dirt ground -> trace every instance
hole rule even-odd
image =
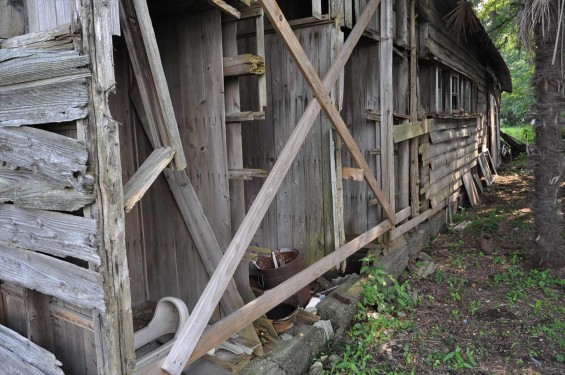
[[[419,259],[413,260],[398,283],[408,283],[410,295],[417,296],[418,304],[405,312],[392,313],[388,318],[403,322],[385,327],[365,349],[365,360],[352,367],[365,374],[565,374],[565,280],[531,266],[527,254],[534,244],[533,214],[531,210],[532,174],[526,159],[521,159],[501,169],[495,184],[485,189],[480,206],[461,210],[456,216],[454,225],[434,239]],[[348,338],[333,345],[332,351],[341,357],[360,339],[352,331]],[[328,373],[352,373],[350,365],[338,369],[336,364],[351,361],[352,357],[324,366]],[[481,250],[481,238],[485,233],[493,236],[493,252]],[[417,271],[431,262],[438,264],[435,272],[424,278],[418,276]],[[453,227],[462,223],[468,226],[461,231]],[[359,316],[357,323],[366,325],[366,319]]]

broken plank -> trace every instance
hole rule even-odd
[[[265,178],[269,175],[267,171],[262,169],[231,169],[228,171],[230,180],[251,180],[254,178]]]
[[[470,172],[466,172],[462,177],[463,182],[470,202],[473,207],[477,206],[480,202],[480,197],[472,176]]]
[[[348,180],[361,182],[364,181],[364,171],[363,169],[347,167],[342,167],[342,178]]]
[[[63,372],[60,367],[62,365],[51,352],[48,351],[35,344],[26,338],[0,324],[0,347],[12,353],[23,362],[35,368],[40,370],[39,374],[54,375],[63,375]],[[1,361],[4,370],[9,362]],[[28,372],[23,372],[22,374],[32,374]]]
[[[418,121],[405,124],[397,125],[393,126],[393,131],[394,143],[402,142],[425,134],[429,132],[427,118],[423,121]]]
[[[55,212],[19,208],[9,204],[1,204],[0,209],[0,244],[41,252],[63,257],[70,256],[100,265],[100,258],[97,251],[97,229],[95,220],[88,218]]]
[[[124,208],[126,213],[130,212],[137,202],[142,199],[142,198],[153,183],[174,157],[175,151],[170,147],[156,148],[124,186]]]
[[[207,0],[208,3],[217,8],[222,12],[228,14],[237,19],[241,19],[241,14],[239,10],[223,1],[224,0]]]
[[[92,182],[85,178],[81,181],[83,184],[77,188],[71,187],[65,187],[61,184],[57,184],[45,178],[41,178],[41,174],[35,174],[31,171],[23,169],[12,170],[7,168],[0,167],[0,203],[10,202],[19,207],[35,209],[72,212],[80,209],[93,202],[94,198]]]
[[[0,49],[22,49],[45,50],[70,50],[74,49],[73,40],[75,36],[71,34],[70,24],[65,24],[43,31],[16,36],[5,40],[0,40]]]
[[[88,156],[87,150],[84,144],[74,139],[43,130],[27,127],[0,127],[0,162],[4,162],[10,167],[20,167],[30,170],[54,181],[59,185],[79,188],[84,185],[84,173],[86,172]]]
[[[243,55],[224,57],[223,62],[224,77],[236,76],[249,75],[261,75],[265,73],[264,57],[251,54],[243,54]]]
[[[101,312],[105,311],[104,295],[102,287],[102,276],[96,272],[89,270],[50,256],[0,244],[0,279],[8,281],[75,304],[82,307],[96,309]]]
[[[56,79],[4,87],[0,88],[0,127],[66,122],[84,118],[87,114],[87,92],[86,73],[82,76],[60,77]]]
[[[247,122],[261,120],[265,120],[265,111],[259,111],[255,112],[251,111],[246,111],[244,112],[240,112],[226,113],[225,118],[225,123],[234,123]]]
[[[68,76],[85,75],[89,75],[89,57],[74,51],[43,51],[21,50],[0,50],[0,88],[25,82],[30,82]]]

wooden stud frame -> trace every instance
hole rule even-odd
[[[171,351],[161,365],[161,369],[170,374],[180,374],[183,370],[191,357],[223,292],[228,284],[262,220],[268,208],[313,125],[322,107],[333,123],[360,168],[365,170],[364,176],[385,211],[388,220],[359,238],[343,246],[340,250],[347,248],[346,253],[357,251],[362,245],[363,239],[370,238],[369,242],[392,228],[396,219],[394,212],[377,183],[360,151],[331,100],[329,92],[335,83],[381,0],[371,0],[366,7],[329,71],[322,82],[299,43],[286,19],[274,0],[260,0],[260,4],[284,42],[312,89],[317,100],[311,101],[293,132],[229,246],[194,309],[189,319],[179,334]],[[276,289],[294,290],[300,285],[306,285],[317,272],[325,272],[343,260],[339,257],[344,253],[339,250],[309,267]],[[262,303],[260,298],[213,326],[219,326],[218,331],[234,333],[236,321],[252,321],[267,310],[261,311],[268,306]],[[283,300],[284,294],[273,291],[265,294],[274,306]],[[209,332],[205,335],[210,339],[217,340],[226,338],[219,333],[214,335]],[[296,285],[290,284],[299,274],[303,279]],[[199,351],[196,356],[206,353]]]

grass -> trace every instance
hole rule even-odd
[[[531,125],[524,124],[524,125],[517,126],[501,127],[501,131],[525,143],[533,144],[535,139],[535,134],[533,130]]]

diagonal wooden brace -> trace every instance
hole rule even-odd
[[[322,108],[318,101],[311,101],[307,107],[301,119],[295,128],[243,221],[227,249],[221,261],[193,310],[189,319],[177,337],[174,346],[163,364],[162,369],[167,373],[177,375],[181,373],[187,363],[207,324],[222,294],[235,272],[237,267],[283,181]],[[355,46],[358,42],[381,0],[371,0],[364,10],[361,16],[325,77],[324,82],[325,89],[329,90],[335,83],[340,75]]]
[[[329,88],[325,87],[311,63],[308,57],[277,4],[275,0],[259,0],[260,3],[274,28],[281,37],[310,87],[312,88],[314,95],[330,119],[359,168],[364,170],[364,177],[370,188],[372,190],[390,222],[394,225],[396,215],[389,202],[388,199],[380,188],[368,164],[364,158],[357,144],[348,129],[339,112],[332,102],[329,92]],[[394,147],[391,143],[390,147]]]

